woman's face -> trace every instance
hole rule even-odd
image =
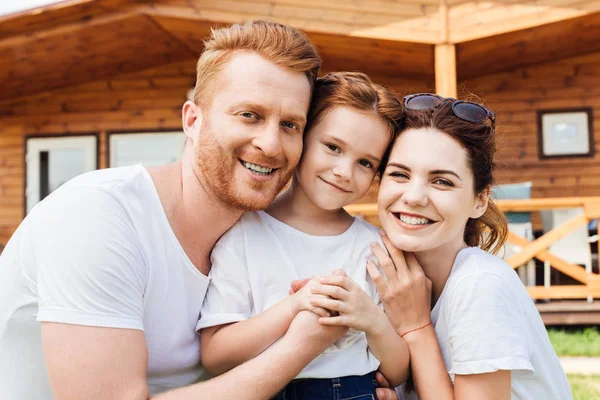
[[[376,115],[362,112],[346,107],[336,107],[328,112],[305,136],[303,154],[297,169],[296,178],[300,186],[310,201],[323,210],[337,210],[360,199],[370,188],[384,153],[391,139],[388,127],[384,120]]]
[[[468,154],[455,139],[434,128],[419,128],[402,132],[395,143],[382,179],[378,199],[379,217],[383,227],[393,244],[399,249],[414,252],[432,250],[443,246],[456,251],[464,246],[464,229],[469,218],[479,218],[487,208],[487,194],[477,196],[474,192],[474,178],[468,162]]]

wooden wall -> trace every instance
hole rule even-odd
[[[598,151],[600,144],[600,52],[557,60],[501,73],[486,75],[460,82],[462,88],[483,98],[497,114],[498,129],[501,139],[497,160],[500,168],[497,176],[499,183],[533,181],[532,197],[600,196],[600,155]],[[596,155],[592,158],[538,159],[538,132],[536,111],[540,109],[560,109],[577,107],[592,107],[594,115],[594,138]]]
[[[106,80],[98,81],[9,101],[0,102],[0,242],[5,244],[23,218],[24,184],[24,136],[31,135],[93,133],[99,133],[100,168],[106,167],[107,130],[134,130],[181,129],[181,106],[185,102],[187,92],[193,85],[195,78],[195,60],[188,61],[155,68]],[[418,91],[433,91],[433,78],[409,79],[402,77],[391,77],[371,76],[376,82],[387,84],[401,94]]]

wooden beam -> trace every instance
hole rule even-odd
[[[73,22],[43,30],[36,31],[17,35],[0,40],[0,48],[5,48],[22,46],[37,41],[59,35],[65,35],[73,33],[81,29],[107,24],[126,19],[138,15],[142,15],[137,9],[137,7],[127,7],[117,12],[107,14],[93,17],[82,21]]]
[[[435,75],[436,93],[445,97],[457,97],[457,86],[456,63],[455,46],[452,44],[440,44],[435,46]]]
[[[583,285],[561,285],[559,286],[546,287],[542,286],[531,287],[527,287],[527,289],[532,298],[537,299],[584,299],[589,297],[600,298],[600,288]]]

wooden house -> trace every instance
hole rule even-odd
[[[194,83],[195,63],[211,28],[252,19],[270,19],[290,24],[306,32],[318,47],[323,58],[323,70],[360,70],[401,94],[436,91],[445,96],[473,94],[482,97],[497,114],[499,130],[503,137],[499,154],[499,183],[531,181],[531,197],[600,196],[600,155],[595,151],[600,135],[600,2],[588,0],[492,0],[488,1],[450,0],[212,0],[68,0],[31,10],[0,17],[0,243],[6,243],[28,210],[73,172],[124,164],[142,156],[154,163],[166,160],[178,151],[181,107]],[[572,133],[574,148],[561,155],[566,146],[543,132],[544,118],[556,112],[575,114],[575,122],[558,126]],[[170,149],[167,155],[148,154],[152,146]],[[373,202],[372,194],[364,202]]]

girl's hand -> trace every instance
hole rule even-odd
[[[372,245],[372,252],[377,258],[385,275],[384,277],[371,260],[367,265],[367,269],[376,286],[387,316],[398,334],[402,335],[411,330],[427,325],[431,320],[430,314],[431,310],[431,282],[426,276],[412,253],[405,253],[394,247],[387,236],[382,232],[381,236],[390,255],[389,257],[377,242]]]
[[[314,313],[321,317],[326,317],[330,316],[330,312],[326,309],[312,304],[310,299],[316,296],[311,292],[315,287],[319,286],[319,280],[326,276],[324,275],[320,275],[314,277],[306,282],[304,285],[292,294],[290,296],[292,307],[292,313],[295,315],[304,310],[313,312]]]
[[[311,304],[315,307],[326,309],[338,313],[338,315],[322,317],[318,321],[325,325],[347,326],[353,329],[372,334],[383,331],[388,323],[386,316],[368,294],[344,274],[340,274],[335,271],[332,275],[320,278],[320,285],[316,285],[312,289],[313,294],[320,295],[311,298]]]

